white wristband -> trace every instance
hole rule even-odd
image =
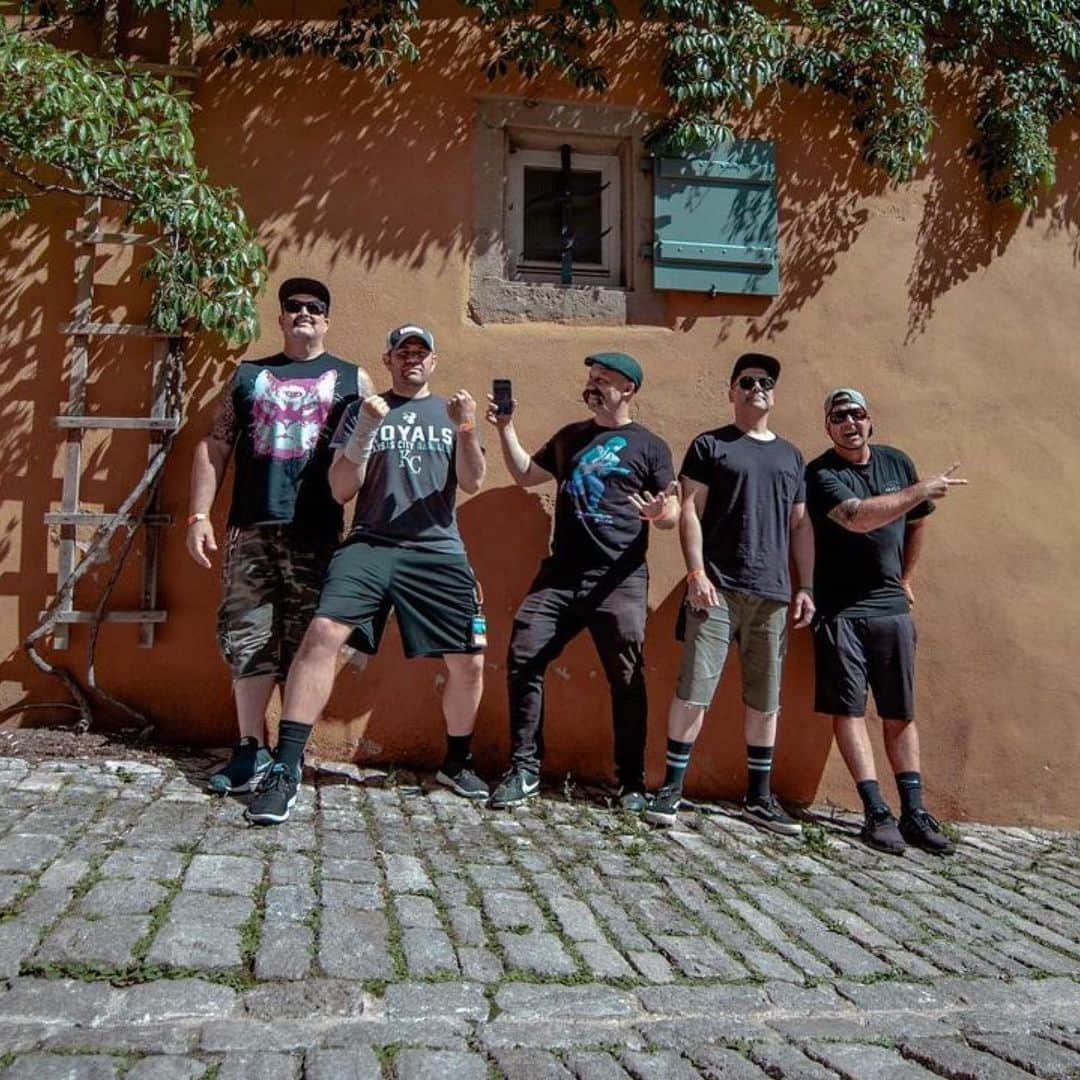
[[[380,419],[371,416],[361,411],[358,416],[356,424],[348,441],[343,448],[343,455],[356,465],[366,464],[372,453],[374,439],[380,423]]]

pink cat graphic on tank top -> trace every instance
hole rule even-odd
[[[271,371],[263,370],[256,379],[253,392],[251,428],[253,449],[256,456],[278,459],[292,459],[306,456],[315,448],[319,435],[333,407],[337,373],[331,370],[313,379],[278,379]]]

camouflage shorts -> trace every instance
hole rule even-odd
[[[223,597],[218,611],[217,632],[219,648],[235,679],[270,674],[282,683],[317,605],[326,570],[335,544],[297,543],[291,536],[289,526],[270,525],[230,529],[222,566]]]

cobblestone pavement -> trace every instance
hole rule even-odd
[[[341,1078],[671,1078],[1063,1078],[1080,1076],[1080,851],[1077,834],[965,825],[959,854],[945,861],[915,852],[899,858],[873,853],[857,842],[851,820],[822,821],[798,841],[765,835],[715,806],[684,814],[678,829],[664,833],[588,799],[553,794],[513,813],[489,813],[430,786],[305,785],[290,822],[274,830],[245,827],[241,801],[211,799],[200,788],[208,760],[158,767],[138,762],[27,764],[0,758],[0,1075],[6,1078]]]

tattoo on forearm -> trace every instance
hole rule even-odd
[[[224,395],[219,405],[208,433],[209,438],[232,446],[235,442],[237,434],[237,420],[231,392]]]
[[[855,520],[861,500],[853,498],[840,503],[829,512],[828,517],[835,522],[842,525],[849,524]]]

